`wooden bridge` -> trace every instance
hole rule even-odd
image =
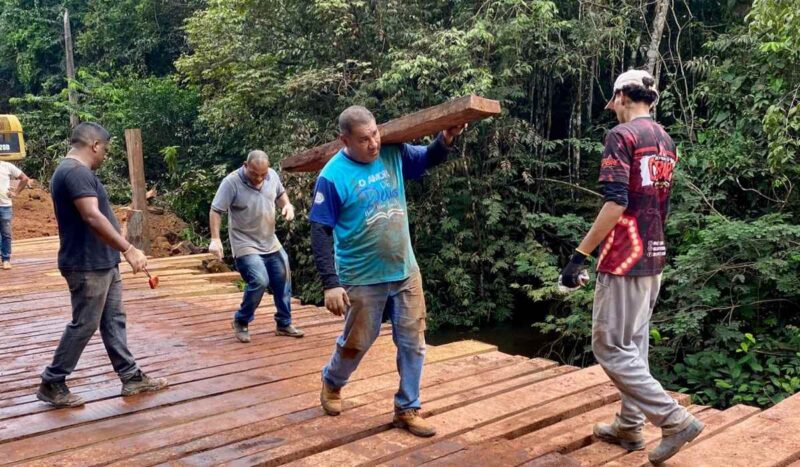
[[[161,277],[161,287],[151,291],[143,275],[133,276],[123,266],[130,346],[146,373],[170,379],[169,390],[123,398],[98,334],[92,339],[68,384],[88,402],[82,408],[52,409],[34,398],[41,370],[48,364],[70,314],[68,291],[55,266],[57,239],[46,238],[15,242],[15,269],[0,272],[0,464],[93,466],[110,464],[137,466],[169,463],[180,465],[413,465],[600,465],[635,466],[647,464],[646,451],[631,453],[591,438],[592,424],[613,418],[620,396],[599,367],[581,369],[545,360],[502,354],[494,347],[474,340],[429,347],[423,382],[423,414],[438,426],[437,437],[422,439],[391,427],[392,399],[398,380],[390,328],[385,329],[344,392],[345,410],[340,417],[326,417],[319,406],[320,370],[328,358],[343,321],[316,307],[294,304],[295,322],[308,333],[302,340],[274,336],[271,300],[267,298],[251,328],[253,343],[240,345],[232,336],[229,321],[242,296],[233,283],[237,273],[205,274],[201,267],[202,255],[152,260],[148,269]],[[674,396],[707,424],[702,436],[666,464],[673,466],[800,466],[800,394],[764,412],[742,405],[723,411],[690,404],[688,396]],[[645,430],[649,449],[657,443],[660,433],[650,425]]]

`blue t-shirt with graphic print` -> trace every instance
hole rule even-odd
[[[431,146],[395,145],[383,146],[377,159],[369,163],[361,163],[351,159],[341,149],[322,169],[316,184],[310,220],[330,227],[333,231],[336,269],[341,283],[345,285],[368,285],[407,279],[418,267],[411,244],[404,181],[421,177],[429,167],[446,159],[448,149],[438,137]]]

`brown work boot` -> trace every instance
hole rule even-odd
[[[400,411],[396,407],[393,421],[393,425],[397,428],[406,429],[413,434],[420,437],[433,437],[436,433],[436,429],[428,422],[423,419],[419,414],[419,409],[409,409]]]
[[[132,377],[124,381],[121,393],[122,396],[129,396],[144,392],[158,391],[168,386],[167,380],[163,378],[152,378],[146,375],[139,369]]]
[[[71,393],[65,382],[61,382],[47,383],[42,381],[36,395],[37,399],[59,408],[66,407],[76,407],[84,404],[84,400],[79,396]]]
[[[612,424],[602,423],[598,423],[594,425],[593,430],[594,436],[603,441],[619,445],[629,451],[636,451],[644,449],[645,443],[642,431],[642,427],[638,427],[634,429],[626,429],[620,428],[619,419],[615,419]]]
[[[321,405],[326,414],[330,416],[338,416],[342,410],[342,404],[341,389],[335,389],[331,387],[325,382],[324,378],[322,378],[322,387],[320,395],[320,399]]]

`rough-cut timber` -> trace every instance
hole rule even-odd
[[[594,422],[611,420],[618,408],[619,393],[598,366],[581,369],[543,359],[506,355],[487,343],[468,341],[428,347],[422,383],[423,414],[437,425],[438,436],[421,439],[391,427],[392,401],[398,380],[391,330],[386,326],[344,391],[344,413],[337,417],[325,416],[319,406],[319,375],[343,322],[320,308],[293,302],[294,322],[308,333],[302,340],[274,336],[273,305],[267,296],[251,327],[252,343],[241,344],[233,338],[228,323],[242,296],[232,282],[238,273],[207,274],[199,268],[206,254],[152,260],[147,269],[162,278],[159,289],[149,290],[146,278],[122,266],[130,345],[141,366],[152,375],[170,379],[169,390],[121,399],[120,388],[98,335],[91,340],[68,384],[88,402],[84,408],[54,410],[32,396],[70,315],[66,284],[55,268],[56,238],[18,241],[13,273],[0,272],[0,465],[53,466],[115,465],[120,466],[183,465],[280,465],[497,466],[647,465],[647,451],[628,453],[619,447],[594,440],[591,434]],[[706,431],[667,466],[800,466],[800,395],[762,413],[753,407],[739,406],[723,411],[692,405],[687,395],[672,395],[706,423]],[[649,450],[657,444],[660,430],[648,424],[644,430]]]
[[[416,140],[423,137],[435,134],[442,130],[500,114],[501,110],[500,102],[473,95],[463,97],[392,120],[379,126],[382,144],[394,144]],[[281,162],[281,169],[292,172],[313,172],[321,169],[325,164],[342,146],[339,139],[288,157]]]

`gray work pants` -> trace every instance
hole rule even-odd
[[[666,393],[658,381],[650,374],[648,361],[649,343],[649,324],[660,288],[661,275],[649,276],[617,276],[599,272],[597,280],[593,310],[592,348],[596,359],[621,393],[621,408],[618,418],[622,429],[629,429],[641,426],[646,419],[657,427],[668,428],[683,423],[688,416],[688,412]]]
[[[43,381],[50,383],[64,381],[67,376],[73,372],[84,349],[95,332],[99,329],[105,347],[114,369],[123,381],[134,375],[138,369],[133,356],[127,347],[126,318],[122,302],[122,283],[118,267],[105,270],[66,272],[61,272],[68,284],[71,296],[72,320],[66,327],[56,351],[52,362],[41,375]]]

